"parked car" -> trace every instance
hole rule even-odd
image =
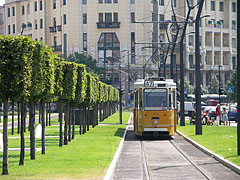
[[[216,120],[216,106],[206,106],[204,110],[205,114],[206,112],[207,114],[209,118],[209,119],[214,120]]]
[[[238,112],[237,107],[233,106],[230,106],[230,110],[228,110],[228,119],[229,121],[233,121],[237,122],[238,121],[237,117],[238,119]]]
[[[190,124],[193,123],[194,123],[195,115],[195,110],[193,106],[193,103],[191,102],[184,102],[184,115],[190,117]],[[180,104],[178,104],[178,114],[180,117]]]

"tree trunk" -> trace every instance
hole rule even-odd
[[[8,175],[8,98],[6,98],[4,99],[3,112],[3,117],[4,115],[3,124],[3,161],[2,174],[4,175]]]
[[[48,126],[48,103],[45,103],[46,111],[46,115],[45,113],[46,117],[46,126]]]
[[[48,111],[49,117],[49,126],[51,126],[51,111],[50,102],[48,106],[49,108],[49,113]]]
[[[100,102],[99,106],[99,110],[100,122],[102,122],[102,107]]]
[[[87,125],[87,131],[89,131],[89,126],[90,122],[89,124],[90,118],[90,111],[88,106],[86,115]]]
[[[72,109],[72,105],[70,104],[69,103],[68,115],[69,119],[68,117],[68,141],[71,142],[71,131],[72,117],[72,112],[71,114]]]
[[[24,107],[25,105],[24,110],[24,117],[23,115],[24,119],[23,117],[24,128],[24,132],[26,132],[26,115],[27,117],[26,110],[26,103],[24,103]]]
[[[86,132],[86,107],[84,107],[83,110],[83,134],[87,133]]]
[[[34,110],[34,102],[32,101],[30,101],[29,117],[29,121],[30,133],[30,152],[31,160],[35,160],[35,120],[34,115],[35,117]]]
[[[42,150],[41,154],[45,154],[45,115],[44,117],[45,113],[45,104],[42,100],[41,103],[41,110],[42,116],[41,114],[42,126]]]
[[[69,109],[68,111],[69,107],[69,102],[67,102],[66,105],[64,115],[64,119],[65,123],[64,128],[64,145],[67,145],[68,143],[68,138],[67,140],[68,131],[67,133],[68,129],[68,115]]]
[[[41,114],[42,116],[41,109],[41,103],[39,103],[39,124],[41,124]]]
[[[74,139],[75,133],[75,121],[74,108],[72,108],[72,139]]]
[[[21,133],[20,131],[21,135],[21,143],[20,158],[19,165],[24,165],[25,148],[24,135],[24,126],[25,110],[25,104],[23,99],[21,102]]]
[[[82,121],[83,123],[82,118],[83,120],[82,116],[83,112],[82,108],[78,108],[80,109],[80,119],[79,132],[80,136],[82,133]]]
[[[63,128],[62,130],[63,121],[62,123],[63,113],[62,115],[63,108],[63,104],[61,99],[59,99],[58,105],[59,119],[60,126],[59,137],[59,147],[62,147],[63,143],[63,130],[62,132]]]
[[[18,135],[20,132],[20,104],[21,103],[17,102],[18,106]]]
[[[14,135],[14,101],[12,101],[12,130],[11,134]]]

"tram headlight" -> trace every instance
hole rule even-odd
[[[154,125],[157,125],[158,121],[156,119],[154,122]]]

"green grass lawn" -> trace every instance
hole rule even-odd
[[[177,130],[181,132],[188,137],[192,139],[208,149],[212,151],[226,159],[239,166],[240,166],[240,156],[237,156],[237,127],[222,126],[218,126],[214,125],[215,126],[209,126],[203,125],[202,128],[202,135],[195,135],[195,125],[190,125],[186,122],[186,126],[179,126],[178,125]]]
[[[9,151],[9,176],[4,176],[0,175],[0,179],[72,179],[102,179],[104,176],[110,164],[117,149],[124,132],[128,120],[130,115],[129,113],[123,113],[123,125],[118,124],[119,120],[119,114],[116,113],[104,121],[104,123],[110,123],[110,125],[99,125],[94,128],[90,127],[90,131],[83,135],[79,136],[79,126],[76,126],[76,135],[74,140],[67,145],[58,148],[59,137],[53,138],[46,138],[46,154],[41,156],[41,152],[36,152],[36,160],[30,160],[30,156],[29,152],[25,152],[25,166],[18,166],[20,156],[20,152]],[[58,136],[58,126],[48,126],[46,130],[46,136]],[[16,148],[20,146],[20,139],[9,139],[9,148]],[[36,139],[36,147],[41,148],[41,139]],[[30,142],[29,138],[25,138],[25,146],[29,147]],[[2,160],[0,160],[0,167],[2,170]],[[24,135],[29,137],[29,131]],[[52,124],[57,124],[56,119]],[[2,157],[2,153],[0,153],[0,157]],[[19,135],[14,135],[15,137]]]

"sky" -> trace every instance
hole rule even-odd
[[[2,6],[5,2],[5,0],[0,0],[0,6]]]

